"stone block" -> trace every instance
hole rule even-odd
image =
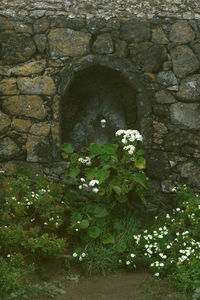
[[[190,162],[186,162],[180,165],[178,169],[182,177],[187,180],[188,184],[191,184],[189,185],[200,187],[200,166],[198,164],[194,164],[196,163],[192,161]]]
[[[43,136],[48,136],[50,132],[50,125],[46,122],[39,122],[41,123],[37,123],[33,124],[30,130],[30,133],[34,135]]]
[[[39,77],[32,78],[26,77],[22,77],[17,79],[17,84],[19,89],[22,94],[26,94],[43,95],[51,95],[55,93],[56,89],[54,82],[51,77],[45,76],[37,76]]]
[[[171,53],[173,66],[173,70],[176,76],[177,76],[180,78],[182,78],[194,72],[199,69],[200,65],[199,61],[197,57],[191,49],[186,45],[178,45],[178,46],[170,50]]]
[[[47,137],[32,136],[30,135],[27,140],[26,146],[27,154],[27,161],[32,162],[48,162],[48,163],[52,160],[52,156],[51,151],[52,153],[52,148],[49,141]]]
[[[166,90],[162,90],[155,93],[155,99],[157,103],[164,104],[171,104],[176,102],[176,100],[170,93],[165,91]]]
[[[17,89],[16,80],[15,78],[6,78],[8,79],[4,79],[0,81],[0,95],[15,95],[19,94],[19,90]]]
[[[56,57],[71,56],[81,56],[87,54],[89,51],[89,43],[91,38],[91,34],[83,32],[76,31],[66,28],[58,28],[56,29],[52,29],[49,34],[50,56]]]
[[[16,156],[20,151],[20,150],[17,145],[11,138],[7,137],[0,139],[0,160],[3,160],[10,159]]]
[[[35,43],[37,48],[40,53],[44,53],[44,52],[46,48],[47,42],[47,38],[45,34],[35,34],[34,39]]]
[[[178,102],[180,103],[171,104],[170,110],[171,112],[171,122],[176,125],[180,127],[180,128],[187,129],[199,130],[200,128],[200,104],[190,103],[182,103]]]
[[[191,102],[196,101],[200,101],[200,74],[194,74],[196,75],[192,75],[181,81],[180,87],[178,92],[177,95],[179,98],[185,100],[183,101]]]
[[[18,76],[28,76],[33,74],[37,74],[43,72],[46,66],[46,62],[45,60],[41,60],[39,61],[33,61],[26,63],[22,65],[17,66],[10,69],[9,68],[9,72],[13,75]]]
[[[173,72],[171,71],[161,71],[163,72],[159,72],[157,76],[157,81],[164,86],[169,86],[177,84],[177,79]]]
[[[34,32],[36,33],[40,33],[44,32],[48,29],[49,23],[48,19],[46,18],[48,17],[42,17],[38,19],[37,19],[33,25]]]
[[[170,41],[171,41],[178,44],[185,44],[194,40],[195,36],[195,34],[191,27],[188,23],[187,21],[181,20],[173,24],[170,33],[170,37],[169,35]]]
[[[0,35],[0,42],[2,50],[1,51],[1,55],[2,59],[5,64],[13,64],[26,61],[28,59],[36,52],[36,48],[32,39],[30,35],[28,34],[19,34],[15,32],[11,31],[6,31]]]
[[[168,44],[169,40],[168,42],[168,39],[162,29],[163,28],[154,28],[156,29],[152,29],[152,42],[158,44],[165,45],[163,44]]]
[[[121,26],[120,38],[123,40],[125,40],[131,42],[141,42],[150,40],[151,34],[150,27],[150,23],[147,21],[141,21],[139,22],[135,20],[131,20],[126,22]]]
[[[102,54],[111,54],[114,50],[113,42],[111,37],[110,34],[106,33],[104,33],[99,35],[98,34],[97,38],[94,43],[92,48],[95,53]]]
[[[20,132],[29,132],[29,130],[31,126],[31,124],[32,124],[30,120],[26,120],[17,118],[13,118],[12,125],[13,129]]]
[[[3,108],[9,112],[10,114],[15,115],[28,117],[35,118],[40,120],[44,119],[47,115],[47,111],[43,104],[43,100],[38,96],[25,95],[21,95],[19,96],[15,96],[5,97],[2,104]]]
[[[6,132],[9,127],[11,123],[11,121],[8,115],[7,115],[0,111],[0,132],[1,134]]]

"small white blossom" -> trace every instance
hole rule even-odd
[[[73,254],[73,257],[77,257],[77,253],[75,251]]]

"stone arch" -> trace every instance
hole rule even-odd
[[[62,142],[67,141],[73,143],[78,148],[85,146],[92,142],[97,142],[102,144],[108,141],[107,139],[109,136],[109,141],[113,141],[111,131],[114,135],[115,130],[122,128],[131,128],[140,130],[144,137],[144,143],[149,144],[150,139],[146,129],[147,128],[149,132],[151,120],[149,120],[151,111],[151,104],[149,92],[145,84],[145,76],[139,73],[130,62],[125,59],[89,55],[89,56],[76,60],[65,67],[61,75],[61,79],[59,89],[62,98],[61,105],[61,138]],[[106,131],[101,131],[100,124],[101,119],[106,119],[107,124]],[[100,87],[104,92],[97,91]],[[86,134],[89,129],[91,134]],[[85,140],[82,138],[85,134]]]

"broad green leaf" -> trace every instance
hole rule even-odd
[[[146,166],[146,162],[145,158],[141,157],[140,158],[134,161],[135,165],[138,169],[144,169]]]
[[[102,218],[108,215],[108,212],[105,207],[96,207],[95,210],[95,217],[98,218]]]
[[[122,194],[121,193],[121,188],[119,186],[115,185],[113,185],[112,188],[116,193],[118,195]]]
[[[133,177],[135,182],[139,184],[145,188],[146,190],[148,187],[148,181],[147,183],[146,175],[143,173],[135,173]]]
[[[89,223],[88,219],[83,219],[80,224],[80,228],[83,229],[85,229],[89,227]]]
[[[86,178],[90,180],[96,178],[94,179],[98,179],[96,177],[98,170],[98,168],[96,167],[94,168],[88,168],[85,173]]]
[[[71,221],[72,223],[76,223],[77,221],[81,221],[82,219],[82,215],[80,213],[76,212],[74,213],[73,213],[71,217]]]
[[[102,243],[105,244],[114,244],[115,243],[115,239],[113,235],[109,233],[105,234],[102,238]]]
[[[88,232],[89,237],[94,238],[92,239],[96,239],[101,233],[101,231],[97,226],[93,226],[89,228],[87,232]]]
[[[100,184],[104,182],[110,175],[110,170],[106,169],[108,170],[99,169],[101,170],[98,170],[96,175],[96,179],[100,181],[99,182]]]
[[[61,150],[67,153],[73,153],[74,150],[71,144],[67,143],[65,143],[61,146]]]
[[[71,162],[74,163],[78,161],[78,154],[74,153],[73,153],[70,158]]]
[[[137,157],[138,156],[140,156],[144,155],[144,150],[140,149],[136,152]]]
[[[102,153],[102,149],[100,145],[96,143],[92,143],[91,145],[90,143],[90,150],[91,154],[96,156],[97,155],[101,154]]]
[[[68,154],[64,152],[61,153],[63,159],[67,159],[68,158]]]
[[[102,153],[111,154],[113,155],[116,154],[118,146],[117,144],[112,144],[109,143],[105,144],[102,150]]]
[[[72,168],[69,168],[66,173],[66,175],[72,177],[72,178],[76,178],[76,177],[80,172],[80,168],[76,167]]]

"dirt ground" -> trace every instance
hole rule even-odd
[[[115,274],[107,276],[94,276],[86,278],[79,278],[75,276],[67,277],[61,280],[62,282],[64,293],[53,298],[53,299],[58,300],[175,300],[175,292],[168,286],[164,288],[163,287],[159,287],[153,278],[152,275],[144,271],[140,271],[136,272],[119,272]],[[149,291],[144,287],[148,286]],[[152,287],[154,284],[156,285],[152,290]],[[47,298],[42,298],[42,300]]]

